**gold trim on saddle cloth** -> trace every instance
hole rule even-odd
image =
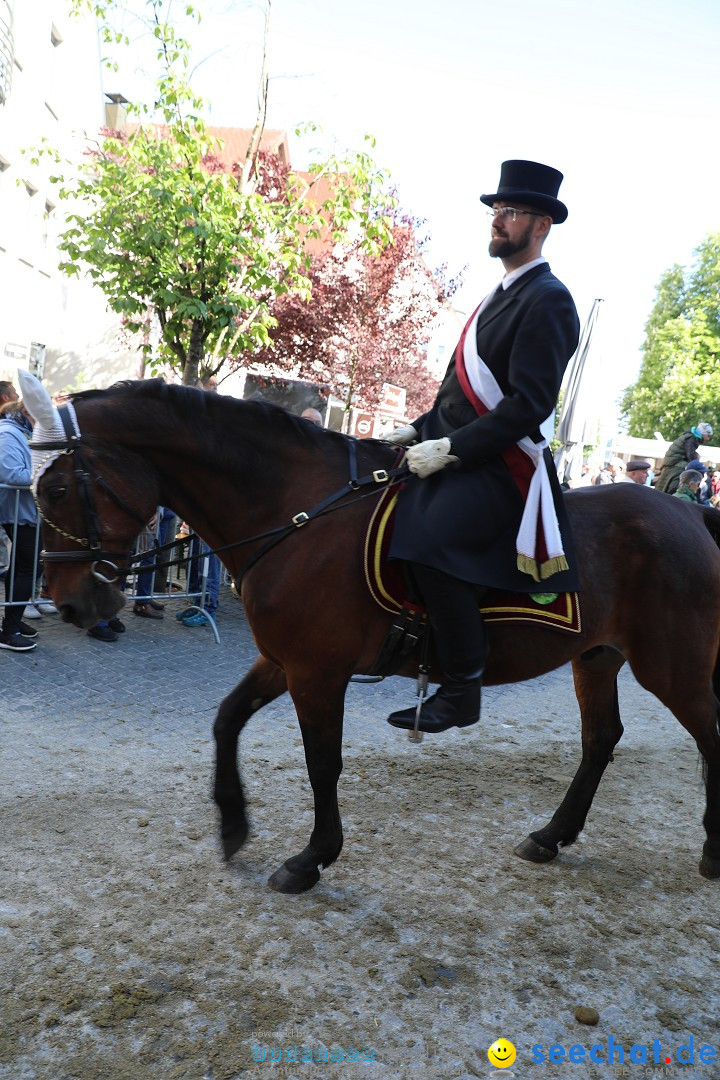
[[[375,602],[385,611],[395,614],[401,611],[406,595],[405,579],[399,562],[389,562],[388,557],[393,521],[398,493],[390,490],[382,495],[370,519],[364,541],[364,576],[369,591]],[[480,610],[487,621],[508,622],[530,622],[575,634],[583,632],[579,597],[576,592],[555,594],[538,591],[537,595],[490,590]]]

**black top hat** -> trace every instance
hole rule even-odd
[[[536,206],[550,215],[555,224],[565,222],[568,212],[567,207],[556,198],[564,175],[552,167],[535,162],[523,160],[509,160],[502,163],[500,180],[497,193],[481,195],[479,200],[486,205],[492,206],[494,202],[516,200],[530,206]]]

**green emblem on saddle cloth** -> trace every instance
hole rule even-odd
[[[549,605],[555,602],[559,597],[559,593],[553,593],[539,592],[529,594],[531,599],[536,603],[543,606]]]

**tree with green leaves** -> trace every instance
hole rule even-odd
[[[631,436],[650,438],[659,430],[669,441],[701,420],[709,422],[717,432],[720,427],[720,232],[707,236],[693,253],[693,261],[689,269],[676,265],[663,274],[657,288],[654,306],[646,324],[643,357],[638,381],[626,390],[621,402],[621,415]]]
[[[251,354],[267,344],[274,321],[269,309],[280,294],[309,294],[307,240],[329,231],[334,241],[359,236],[366,251],[378,251],[391,240],[383,208],[386,178],[367,152],[343,160],[333,159],[311,167],[309,180],[290,175],[284,190],[261,193],[258,189],[260,142],[267,99],[267,74],[263,63],[260,110],[246,160],[233,172],[219,165],[217,147],[202,118],[204,103],[194,95],[188,79],[190,45],[169,21],[170,0],[144,0],[145,23],[154,40],[159,73],[153,107],[133,106],[134,124],[128,132],[104,130],[78,171],[68,163],[55,176],[61,198],[70,202],[69,226],[59,239],[63,270],[70,275],[89,274],[131,331],[146,331],[149,319],[156,318],[161,332],[159,356],[153,358],[146,334],[143,347],[154,370],[167,363],[187,384],[196,385],[199,375],[218,371],[227,354],[214,348],[221,338],[233,343],[233,351]],[[120,7],[118,0],[71,0],[75,11],[90,9],[97,16],[106,44],[130,42],[112,23]],[[199,18],[196,7],[185,4],[184,15]],[[321,201],[316,192],[323,177],[325,194]],[[205,360],[213,356],[211,371]]]

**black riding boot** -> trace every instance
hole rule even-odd
[[[480,715],[482,677],[487,660],[487,642],[484,623],[478,607],[484,589],[424,566],[412,563],[412,570],[422,597],[427,607],[438,659],[443,675],[442,683],[436,693],[422,704],[418,730],[433,733],[441,732],[453,727],[466,727],[476,722]],[[417,706],[391,713],[388,723],[399,728],[414,729]]]

